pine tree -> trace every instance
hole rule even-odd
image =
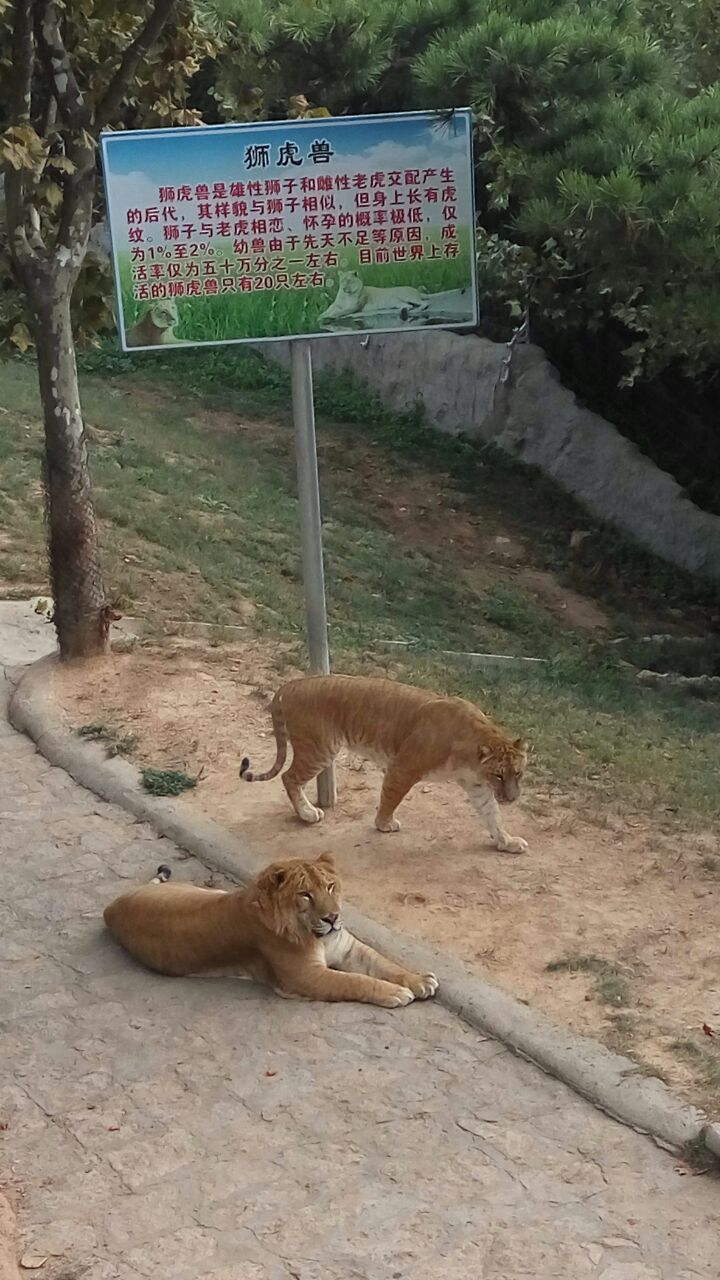
[[[720,361],[720,300],[715,282],[720,248],[717,210],[720,206],[720,86],[692,87],[686,69],[691,45],[697,60],[703,52],[699,26],[690,4],[671,6],[659,0],[374,0],[372,5],[355,0],[249,0],[213,0],[209,5],[223,29],[225,48],[210,75],[219,119],[293,115],[298,94],[335,114],[472,105],[476,112],[480,274],[485,301],[502,303],[506,324],[529,304],[539,325],[576,333],[615,324],[629,334],[627,379],[649,376],[672,364],[697,377]],[[681,15],[685,44],[674,48]],[[718,0],[700,0],[705,12]]]
[[[720,74],[720,0],[638,0],[641,19],[648,29],[660,42],[680,72],[681,78],[690,91],[716,83]]]

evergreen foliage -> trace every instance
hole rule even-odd
[[[203,5],[224,45],[222,54],[204,71],[205,107],[221,118],[277,118],[324,106],[332,114],[471,105],[477,114],[480,276],[496,336],[505,336],[528,306],[541,329],[579,334],[611,327],[624,331],[627,350],[626,381],[652,376],[669,367],[699,379],[713,371],[720,357],[720,292],[715,285],[720,258],[720,88],[712,74],[720,39],[717,22],[720,0],[467,0],[308,0],[214,0]]]

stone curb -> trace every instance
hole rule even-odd
[[[709,1123],[706,1114],[676,1098],[659,1079],[640,1076],[637,1064],[591,1040],[573,1035],[506,993],[467,973],[459,962],[365,917],[359,912],[348,908],[343,915],[350,930],[374,948],[397,957],[419,972],[435,971],[441,982],[437,1000],[469,1024],[504,1043],[508,1048],[575,1090],[607,1114],[673,1151],[700,1143],[720,1159],[720,1124]],[[137,770],[124,759],[108,759],[98,745],[80,741],[68,731],[52,698],[52,674],[58,659],[54,656],[8,674],[15,688],[8,707],[11,724],[34,740],[40,752],[54,765],[67,771],[76,781],[105,800],[125,809],[206,863],[236,880],[249,881],[265,863],[262,857],[211,820],[192,815],[180,802],[149,797],[141,788]]]

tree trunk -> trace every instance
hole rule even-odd
[[[70,310],[71,281],[61,269],[47,289],[36,291],[37,357],[46,442],[44,476],[46,493],[50,571],[54,605],[54,619],[62,658],[90,657],[103,653],[107,647],[110,614],[103,587],[85,432],[81,409]]]

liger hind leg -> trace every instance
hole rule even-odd
[[[289,798],[298,817],[307,824],[316,824],[324,818],[324,811],[311,803],[305,792],[304,787],[333,763],[336,753],[313,743],[303,742],[293,743],[293,758],[292,765],[281,777]]]

